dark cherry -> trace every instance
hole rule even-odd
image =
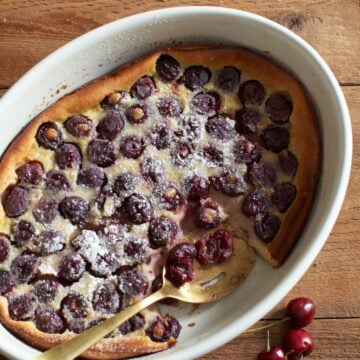
[[[190,282],[194,279],[195,275],[194,271],[193,258],[184,258],[180,260],[168,262],[166,266],[166,277],[173,283],[178,287],[186,282]]]
[[[231,256],[233,252],[233,237],[231,232],[227,230],[218,230],[213,233],[207,236],[203,237],[196,242],[197,255],[197,259],[202,265],[206,265],[223,262]]]
[[[123,116],[119,113],[115,111],[108,111],[99,123],[96,128],[96,130],[100,136],[102,138],[106,139],[111,140],[115,139],[117,135],[121,133],[121,132],[124,128],[125,124],[125,120]]]
[[[131,331],[135,331],[140,329],[143,328],[144,324],[145,324],[145,320],[143,316],[139,314],[136,314],[128,320],[130,324],[131,328]]]
[[[127,231],[127,226],[121,223],[121,221],[117,219],[107,218],[103,218],[101,222],[97,231],[99,235],[105,237],[107,242],[110,244],[114,244],[118,241],[119,241],[123,240],[125,232]]]
[[[115,92],[107,96],[102,100],[100,104],[103,109],[108,110],[117,110],[122,104],[124,99],[128,97],[130,97],[129,96],[128,92],[124,91],[119,91],[121,92]]]
[[[194,222],[197,227],[207,229],[214,228],[220,225],[221,221],[219,204],[215,200],[209,199],[200,205],[195,214]]]
[[[130,221],[136,224],[141,224],[145,223],[149,221],[153,218],[154,212],[152,205],[149,199],[143,195],[137,194],[133,194],[124,200],[124,209],[126,214]]]
[[[59,287],[59,283],[57,281],[53,280],[40,280],[34,284],[34,293],[38,299],[41,303],[48,303],[54,300],[58,292]]]
[[[161,160],[157,160],[149,157],[150,158],[145,158],[140,164],[140,170],[141,174],[145,180],[151,184],[156,184],[160,183],[163,179],[164,175],[164,171]]]
[[[179,141],[172,150],[171,153],[171,158],[174,165],[180,166],[184,166],[188,164],[194,151],[191,143],[184,141]]]
[[[58,275],[59,279],[67,283],[71,283],[75,282],[79,280],[83,274],[85,270],[85,262],[81,255],[77,253],[70,253],[64,257],[61,261],[59,268]]]
[[[140,329],[144,327],[145,321],[142,315],[136,314],[128,320],[126,321],[118,327],[118,332],[119,330],[120,334],[125,335],[129,333]]]
[[[64,143],[64,144],[57,148],[55,152],[55,160],[60,169],[70,168],[74,168],[80,165],[81,163],[81,154],[79,149],[76,145],[69,143]]]
[[[85,329],[85,324],[83,320],[81,319],[72,319],[74,320],[69,320],[69,322],[67,323],[69,330],[77,334],[78,334],[82,333]],[[97,324],[97,322],[98,321],[94,320],[88,323],[86,328],[89,328]]]
[[[172,338],[177,339],[180,334],[182,327],[176,318],[168,314],[167,313],[163,319],[167,332],[167,336]]]
[[[57,171],[56,170],[49,172],[47,175],[46,186],[49,191],[53,193],[56,193],[62,191],[66,191],[70,189],[70,185],[66,176],[62,171]]]
[[[288,122],[290,116],[292,112],[292,105],[290,101],[289,101],[283,96],[279,94],[272,94],[267,100],[265,104],[265,111],[272,121],[276,123],[282,124]]]
[[[237,168],[233,167],[226,167],[228,168],[223,168],[220,172],[219,176],[214,176],[210,177],[211,183],[216,190],[220,190],[225,194],[229,196],[237,196],[244,193],[247,189],[247,185],[245,181],[243,176]]]
[[[289,352],[288,357],[289,360],[297,360],[301,358],[301,356],[306,356],[310,354],[313,350],[314,345],[313,340],[310,334],[306,330],[302,329],[289,329],[284,338],[284,342],[285,350]]]
[[[155,189],[154,194],[157,199],[158,200],[161,207],[167,210],[173,211],[177,211],[185,202],[185,200],[183,196],[175,186],[170,183],[161,184],[161,185]]]
[[[185,179],[185,187],[187,188],[188,194],[188,199],[190,200],[197,201],[201,199],[204,199],[208,197],[210,188],[210,184],[208,180],[205,178],[197,175],[193,175]]]
[[[162,319],[158,316],[155,318],[146,330],[147,335],[154,341],[158,342],[162,342],[166,341],[170,338],[177,339],[180,333],[182,327],[181,326],[177,319],[167,313],[166,316]]]
[[[263,131],[261,135],[261,138],[264,143],[266,148],[276,153],[288,148],[290,139],[289,137],[289,133],[288,129],[281,127],[272,125],[268,125]]]
[[[242,206],[242,210],[244,214],[248,217],[255,216],[259,213],[265,213],[267,212],[270,205],[270,202],[268,197],[261,192],[257,190],[255,190],[247,195],[244,200]]]
[[[175,246],[170,250],[166,265],[166,277],[176,285],[181,285],[186,282],[189,282],[193,280],[195,275],[193,261],[196,256],[196,247],[191,243],[180,243]]]
[[[35,314],[35,324],[36,328],[43,332],[52,334],[59,333],[63,333],[66,327],[64,322],[62,318],[56,310],[50,307],[37,307]]]
[[[102,321],[99,319],[95,319],[91,321],[85,326],[85,323],[83,319],[74,319],[67,324],[70,331],[75,332],[73,333],[79,334],[83,332],[83,331],[92,327],[100,323]]]
[[[87,137],[90,133],[92,129],[93,125],[92,121],[86,117],[82,115],[75,115],[66,120],[65,124],[64,124],[66,129],[69,133],[75,137]]]
[[[58,209],[58,205],[57,201],[53,199],[41,198],[38,202],[34,207],[32,211],[32,213],[37,222],[38,222],[42,224],[50,224],[56,217],[59,214]]]
[[[305,297],[301,297],[293,299],[289,302],[286,309],[286,313],[291,319],[291,321],[294,326],[302,328],[310,324],[315,316],[316,310],[314,302],[310,299]]]
[[[33,225],[29,222],[24,220],[20,220],[19,222],[14,225],[13,230],[14,238],[16,246],[20,247],[34,240],[35,238],[35,229]]]
[[[240,81],[240,71],[236,68],[232,66],[225,66],[216,73],[215,83],[217,87],[226,92],[230,92],[235,91],[235,90],[238,85]]]
[[[111,275],[116,270],[118,266],[117,262],[116,255],[108,250],[109,251],[104,251],[104,253],[98,253],[94,260],[91,258],[86,259],[89,261],[91,260],[91,265],[90,269],[92,274],[99,277],[107,277]]]
[[[44,171],[43,166],[40,162],[36,161],[28,161],[16,169],[16,173],[21,183],[36,185],[40,184],[40,183],[44,177]]]
[[[148,116],[148,108],[146,104],[143,104],[138,103],[131,105],[127,112],[127,117],[129,121],[130,122],[134,124],[141,124],[145,122],[147,120]]]
[[[183,110],[183,106],[180,99],[177,97],[171,95],[159,99],[157,103],[157,107],[161,115],[167,118],[170,117],[177,117],[181,114]]]
[[[118,332],[122,335],[126,335],[130,333],[131,331],[131,325],[129,321],[130,320],[127,320],[118,327]]]
[[[158,315],[151,323],[146,330],[146,333],[151,339],[152,340],[156,342],[163,342],[167,340],[168,339],[167,335],[167,331],[164,323],[161,318]]]
[[[234,144],[233,150],[235,161],[235,162],[239,163],[243,163],[247,165],[249,165],[260,160],[261,154],[261,149],[258,144],[248,140],[240,140]]]
[[[139,178],[135,173],[131,172],[125,172],[120,174],[115,178],[112,189],[114,193],[120,196],[125,192],[128,192],[134,190],[139,181]]]
[[[127,295],[132,296],[144,296],[148,288],[149,284],[147,278],[144,273],[136,269],[129,269],[131,270],[126,270],[122,272],[118,277],[120,290]]]
[[[278,156],[279,167],[283,173],[289,176],[294,176],[296,173],[298,165],[298,161],[296,157],[292,152],[288,151],[282,151]]]
[[[276,235],[280,227],[281,223],[281,222],[277,216],[266,213],[256,220],[254,225],[254,229],[257,236],[262,240],[267,243],[271,242]]]
[[[250,104],[255,104],[260,105],[263,103],[265,96],[265,90],[261,83],[259,81],[255,80],[248,80],[241,84],[239,91],[239,97],[243,105]]]
[[[137,238],[133,237],[135,238],[131,238],[126,241],[123,247],[124,254],[127,258],[130,265],[131,262],[131,265],[139,264],[145,261],[147,256],[147,244],[141,238]]]
[[[205,125],[206,130],[209,134],[212,137],[219,140],[229,140],[233,138],[234,136],[234,129],[232,125],[228,122],[227,118],[223,115],[218,115],[208,119]]]
[[[250,165],[248,169],[248,176],[251,183],[256,187],[269,187],[273,186],[276,181],[276,171],[269,163],[262,161],[261,162]]]
[[[143,100],[154,94],[156,90],[156,87],[154,82],[152,78],[148,76],[143,76],[143,77],[136,81],[133,85],[130,90],[131,96]]]
[[[198,261],[203,265],[213,264],[217,261],[218,251],[217,245],[218,247],[218,245],[216,241],[210,241],[210,240],[209,236],[202,238],[196,242],[197,256]]]
[[[123,243],[122,252],[125,261],[127,265],[122,266],[117,270],[117,274],[127,269],[131,269],[136,265],[146,262],[148,260],[149,250],[147,241],[141,238],[137,237],[130,237]],[[117,249],[121,249],[118,246]]]
[[[38,238],[37,242],[39,246],[41,254],[44,255],[49,255],[57,252],[62,250],[64,248],[65,244],[65,239],[63,235],[58,231],[53,229],[46,229],[41,232]]]
[[[82,319],[86,317],[88,313],[88,304],[84,296],[80,294],[76,293],[69,293],[61,302],[61,313],[63,317],[67,323],[71,323],[75,319]]]
[[[9,186],[3,194],[2,199],[2,204],[5,212],[8,217],[17,217],[23,214],[27,210],[30,203],[30,194],[29,190],[21,186]]]
[[[171,249],[168,256],[168,260],[169,262],[178,261],[185,258],[189,258],[193,259],[197,256],[197,251],[195,245],[191,243],[183,242],[178,244],[171,248]]]
[[[178,227],[176,223],[171,219],[164,216],[155,219],[151,221],[149,227],[148,231],[148,235],[151,247],[154,249],[165,246],[171,243],[175,238],[178,232]]]
[[[246,133],[252,133],[256,132],[257,128],[257,124],[261,121],[261,115],[257,109],[244,107],[238,111],[237,112],[235,118],[236,119],[235,128],[236,131],[241,134]]]
[[[89,142],[87,149],[87,154],[91,162],[101,167],[106,167],[110,166],[114,164],[116,158],[115,151],[114,147],[111,141],[104,139],[94,139]]]
[[[125,157],[133,159],[136,159],[140,157],[144,151],[146,146],[143,138],[135,135],[130,135],[125,137],[121,140],[120,147],[120,151]]]
[[[183,115],[179,123],[179,127],[176,131],[175,134],[179,137],[189,141],[192,141],[198,138],[199,138],[201,131],[201,125],[199,120],[195,115],[189,114],[185,114],[187,115]]]
[[[12,291],[12,290],[15,285],[15,281],[12,274],[8,271],[2,270],[0,268],[0,295],[4,295]]]
[[[95,166],[89,166],[91,167],[83,168],[78,172],[77,183],[78,184],[85,187],[92,188],[100,187],[107,183],[107,177],[105,172],[102,168]]]
[[[11,245],[9,240],[7,236],[3,235],[0,234],[0,263],[6,260],[10,252],[10,247]]]
[[[111,282],[106,282],[95,291],[92,301],[93,307],[95,311],[97,311],[109,314],[116,313],[120,310],[121,306],[121,300],[120,296],[115,287]]]
[[[281,213],[282,212],[286,212],[293,202],[295,200],[297,192],[296,188],[293,184],[289,183],[284,183],[282,184],[278,184],[275,188],[271,198],[273,203],[274,203]]]
[[[36,275],[39,264],[39,258],[32,254],[26,254],[24,255],[20,255],[15,258],[12,262],[10,268],[11,273],[16,283],[20,284],[22,283],[26,283],[33,279]]]
[[[176,79],[179,75],[180,73],[180,65],[176,59],[169,55],[161,55],[158,59],[156,63],[156,70],[160,78],[165,81],[172,81]]]
[[[202,149],[202,153],[205,159],[206,159],[211,163],[215,165],[220,166],[223,164],[224,158],[223,152],[219,149],[213,145],[207,145]]]
[[[278,346],[274,346],[268,351],[264,351],[258,354],[257,359],[258,360],[285,360],[285,355],[283,350]]]
[[[220,99],[218,94],[214,92],[210,92],[206,93],[201,93],[196,95],[192,100],[192,105],[197,113],[211,117],[216,115],[220,107]]]
[[[59,206],[60,212],[63,217],[70,220],[70,222],[74,225],[82,224],[87,217],[88,213],[90,209],[89,205],[86,200],[80,197],[76,196],[70,196],[64,198],[61,202]]]
[[[163,122],[164,123],[159,123],[153,127],[149,133],[149,140],[151,144],[155,146],[158,150],[164,149],[170,147],[171,144],[173,139],[173,133],[172,131],[167,124]]]
[[[186,87],[191,90],[194,90],[198,88],[202,88],[206,83],[208,83],[211,77],[211,73],[210,70],[202,66],[200,66],[194,65],[196,66],[191,66],[187,68],[184,72],[182,79],[183,82]]]
[[[9,299],[9,306],[8,308],[11,319],[18,321],[24,321],[33,318],[35,311],[36,302],[36,298],[34,294],[30,293],[23,294],[25,295],[11,296]]]
[[[46,122],[42,124],[41,124],[37,131],[36,138],[37,141],[40,146],[45,148],[54,150],[59,147],[62,143],[62,135],[60,130],[56,124],[52,122]]]

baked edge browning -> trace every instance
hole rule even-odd
[[[123,337],[107,338],[103,339],[83,353],[81,357],[88,359],[116,359],[137,356],[143,354],[152,353],[164,350],[176,343],[175,339],[171,338],[166,342],[154,342],[147,336],[139,336],[129,337],[125,336]],[[67,341],[76,336],[69,333],[59,334],[49,334],[39,331],[31,321],[15,321],[10,318],[8,311],[8,303],[5,297],[0,297],[0,319],[7,329],[13,332],[29,344],[41,350],[46,350]]]
[[[64,97],[45,110],[27,125],[12,143],[5,153],[0,163],[0,194],[9,184],[16,183],[17,178],[15,170],[26,158],[28,151],[35,140],[35,135],[40,124],[49,120],[64,122],[68,117],[85,111],[97,105],[108,95],[119,90],[128,90],[137,79],[144,75],[152,75],[155,71],[156,60],[162,54],[168,54],[174,57],[185,67],[196,64],[201,64],[210,68],[220,68],[226,65],[233,65],[262,82],[267,91],[285,91],[292,97],[293,107],[290,129],[291,139],[291,148],[296,154],[299,161],[298,169],[293,181],[297,189],[296,199],[287,211],[277,235],[269,245],[255,238],[253,244],[257,252],[275,267],[281,266],[294,246],[310,212],[315,194],[319,174],[320,154],[320,140],[315,113],[301,84],[287,72],[263,56],[242,48],[202,47],[199,48],[180,48],[159,50],[138,60],[126,65],[117,71],[94,81]],[[86,358],[108,359],[138,355],[166,349],[174,340],[170,339],[169,343],[155,343],[146,336],[135,338],[122,338],[104,339],[85,353]],[[6,297],[0,297],[0,317],[5,326],[26,341],[38,348],[45,349],[69,339],[69,335],[54,335],[41,332],[30,322],[12,321],[8,315]],[[0,203],[0,219],[5,219],[5,211]]]

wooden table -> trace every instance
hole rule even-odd
[[[211,0],[207,1],[185,0],[77,0],[73,1],[43,0],[0,0],[0,95],[30,68],[48,54],[70,40],[107,22],[143,11],[159,8],[186,5],[212,5],[230,7],[249,11],[263,15],[284,25],[301,36],[316,48],[332,68],[344,92],[351,114],[354,138],[354,153],[352,174],[346,199],[336,224],[324,248],[311,268],[289,295],[270,313],[260,323],[264,323],[282,317],[284,308],[289,299],[302,295],[310,297],[317,303],[317,318],[309,328],[315,339],[316,347],[311,359],[360,359],[360,242],[358,237],[360,230],[360,50],[360,0],[314,0],[310,1],[280,0],[265,1],[253,0]],[[264,344],[264,333],[240,336],[221,348],[201,359],[255,359],[258,352],[262,351]],[[272,330],[272,340],[279,342],[285,330],[285,325]]]

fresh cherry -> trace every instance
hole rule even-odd
[[[315,305],[313,301],[305,297],[294,298],[287,306],[286,311],[287,316],[289,316],[294,326],[299,327],[304,327],[310,324],[314,317],[316,312]]]
[[[278,346],[274,346],[270,348],[270,333],[271,332],[267,331],[266,343],[266,347],[264,351],[258,354],[257,360],[284,360],[285,356],[284,352],[282,348]]]
[[[278,346],[274,346],[268,351],[264,351],[258,354],[257,360],[283,360],[285,359],[285,355],[283,350]]]
[[[313,340],[310,334],[306,330],[302,329],[290,329],[286,334],[284,339],[284,343],[285,349],[288,354],[287,356],[289,360],[296,360],[301,358],[301,356],[306,356],[310,354],[313,350],[314,345]]]

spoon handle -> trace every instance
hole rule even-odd
[[[162,289],[145,298],[139,302],[129,307],[103,322],[87,330],[68,341],[51,349],[36,357],[34,360],[72,360],[83,353],[85,351],[91,346],[100,340],[121,324],[148,306],[166,297],[162,290]]]

